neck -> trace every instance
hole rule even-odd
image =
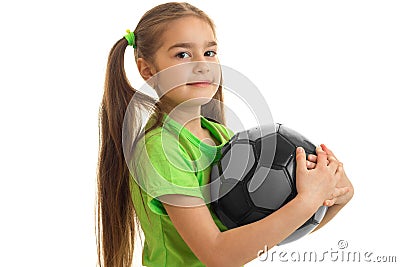
[[[201,126],[201,120],[200,116],[201,112],[201,106],[191,106],[187,107],[179,106],[181,107],[173,108],[163,108],[163,111],[167,113],[171,118],[178,122],[190,131],[195,134],[198,134],[204,132],[204,130]]]

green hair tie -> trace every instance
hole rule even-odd
[[[136,48],[135,37],[134,33],[133,32],[132,33],[129,29],[125,31],[128,33],[124,36],[128,42],[128,45],[133,46],[133,48]]]

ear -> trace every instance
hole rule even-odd
[[[137,63],[137,65],[139,72],[143,79],[147,81],[150,78],[156,73],[154,66],[144,59],[142,58],[138,58]]]

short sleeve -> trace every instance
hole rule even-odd
[[[146,201],[149,208],[158,215],[168,215],[158,197],[166,194],[180,194],[197,197],[204,199],[199,186],[199,182],[191,160],[188,155],[178,142],[166,135],[154,135],[147,139],[144,145],[138,147],[139,152],[135,155],[137,182],[146,193],[147,197]]]

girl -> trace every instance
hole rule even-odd
[[[270,249],[287,237],[315,213],[319,206],[326,205],[331,207],[317,229],[326,224],[352,198],[353,188],[343,169],[343,165],[327,147],[322,145],[317,148],[317,156],[310,156],[307,161],[303,148],[296,150],[298,196],[271,215],[251,224],[229,230],[221,223],[212,211],[201,188],[208,183],[211,163],[217,161],[222,147],[234,134],[225,124],[222,87],[218,70],[211,71],[211,66],[218,66],[216,34],[213,22],[204,12],[187,3],[171,2],[154,7],[143,15],[134,31],[130,32],[116,43],[109,54],[104,94],[100,110],[100,150],[98,168],[97,242],[99,266],[131,266],[134,245],[135,225],[140,225],[145,235],[142,262],[143,266],[241,266],[257,257],[257,252],[265,247]],[[126,77],[124,69],[124,52],[128,45],[133,46],[137,67],[143,79],[154,85],[159,101],[132,88]],[[163,90],[160,86],[163,76],[180,80],[172,90]],[[152,115],[145,126],[145,134],[139,133],[141,110],[151,111]],[[128,156],[124,157],[123,139],[133,143],[132,149],[128,149]],[[129,113],[127,127],[123,125],[125,113]],[[175,71],[180,65],[184,68]]]

